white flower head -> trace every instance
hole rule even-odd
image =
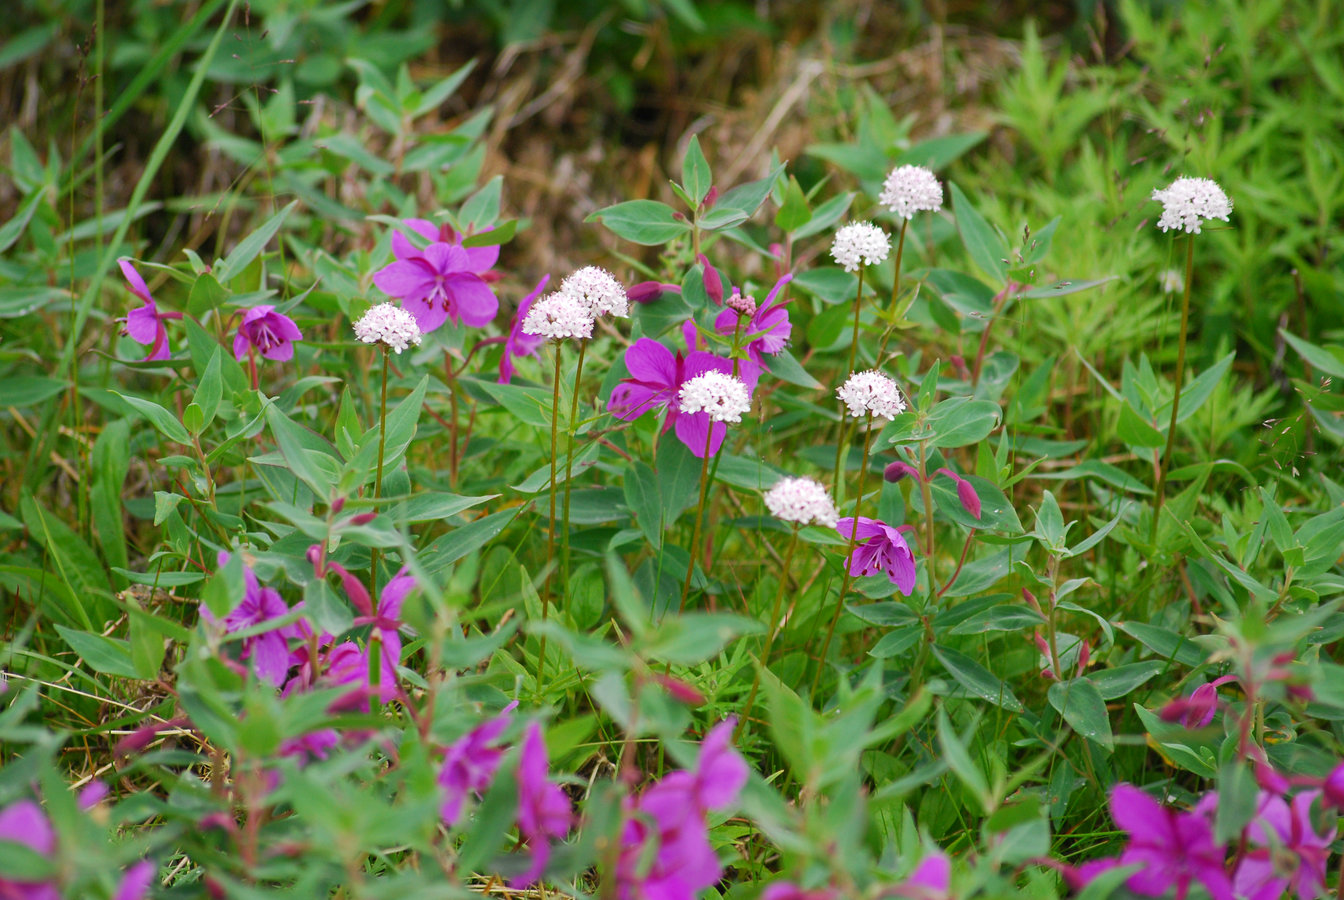
[[[919,211],[938,211],[943,205],[943,191],[940,183],[932,171],[925,167],[912,165],[903,165],[891,171],[885,179],[879,201],[900,217],[909,220]]]
[[[542,336],[552,340],[577,339],[591,338],[594,319],[587,305],[574,294],[562,290],[552,293],[532,304],[523,322],[522,330],[525,334]]]
[[[578,270],[565,279],[562,284],[560,290],[574,295],[585,303],[594,317],[608,315],[624,318],[629,316],[627,294],[623,287],[610,272],[600,267],[590,266]]]
[[[367,344],[381,343],[399,354],[411,346],[417,346],[421,343],[423,335],[414,317],[407,311],[390,303],[381,303],[370,308],[353,326],[357,339]]]
[[[906,410],[906,404],[894,380],[874,369],[862,372],[853,373],[837,391],[837,397],[846,404],[851,415],[858,417],[870,412],[875,416],[891,420]]]
[[[1158,283],[1161,290],[1165,293],[1178,293],[1184,289],[1184,277],[1182,271],[1176,268],[1169,268],[1159,273],[1158,278]]]
[[[742,414],[750,411],[750,392],[746,384],[739,378],[716,370],[709,370],[684,382],[678,395],[678,405],[681,413],[692,413],[707,412],[712,421],[740,423]]]
[[[869,222],[854,222],[841,227],[836,233],[831,251],[832,258],[848,272],[857,271],[861,265],[876,265],[885,260],[890,250],[890,241],[888,235],[880,228]]]
[[[1232,202],[1218,184],[1210,179],[1189,177],[1178,177],[1168,188],[1153,190],[1152,199],[1163,203],[1163,210],[1157,224],[1162,231],[1177,229],[1193,234],[1200,234],[1203,221],[1209,219],[1228,221],[1232,208]]]
[[[802,525],[814,524],[833,528],[838,520],[838,514],[829,493],[821,484],[811,479],[802,477],[784,477],[765,493],[764,500],[767,508],[772,515],[781,520]]]

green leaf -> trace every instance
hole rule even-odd
[[[895,165],[920,165],[935,171],[941,170],[985,140],[987,136],[987,132],[970,132],[962,134],[953,134],[924,140],[914,144],[897,157]]]
[[[519,513],[519,509],[505,509],[463,525],[439,537],[420,553],[420,561],[427,573],[437,575],[449,566],[482,547],[508,526]]]
[[[1126,696],[1156,675],[1168,669],[1171,664],[1158,660],[1147,660],[1092,672],[1088,677],[1105,700],[1114,700]]]
[[[1237,838],[1255,815],[1259,804],[1260,790],[1248,764],[1239,759],[1233,758],[1224,762],[1220,767],[1217,779],[1218,791],[1218,802],[1216,806],[1214,834],[1215,842],[1225,844]]]
[[[198,276],[193,283],[188,296],[187,311],[195,318],[202,319],[209,313],[219,310],[226,299],[230,296],[230,292],[220,284],[215,275],[211,273],[205,273]]]
[[[1007,275],[1007,260],[1009,252],[1004,240],[992,226],[974,209],[965,195],[957,185],[949,182],[950,190],[957,227],[966,250],[972,261],[986,274],[993,276],[996,284],[1005,284]]]
[[[183,495],[167,492],[155,491],[155,511],[153,523],[156,527],[163,524],[182,501],[186,499]]]
[[[222,285],[226,284],[239,274],[252,263],[283,224],[285,219],[300,201],[294,200],[241,240],[230,254],[215,268],[213,273],[218,282]]]
[[[462,239],[462,246],[466,248],[497,246],[508,242],[515,236],[518,225],[518,221],[512,219],[486,230]]]
[[[933,653],[956,681],[971,694],[995,705],[1013,712],[1023,712],[1023,707],[1009,686],[974,660],[959,652],[935,644],[932,648]]]
[[[55,628],[61,637],[90,668],[99,673],[118,677],[133,678],[140,677],[133,662],[129,643],[124,640],[110,638],[97,634],[79,631],[56,624]]]
[[[335,483],[334,473],[329,466],[318,462],[317,457],[325,456],[335,463],[334,451],[328,450],[322,438],[315,433],[294,422],[273,402],[266,402],[265,416],[268,427],[278,443],[280,452],[291,472],[307,485],[318,498],[325,500],[331,496]]]
[[[731,642],[744,634],[757,633],[765,629],[756,620],[733,614],[688,612],[677,616],[669,616],[647,636],[641,652],[646,658],[681,665],[694,665],[715,657]]]
[[[692,227],[683,219],[677,219],[671,206],[651,200],[633,200],[610,206],[589,215],[585,221],[598,221],[619,237],[646,246],[658,246],[689,232]]]
[[[974,615],[953,627],[949,633],[955,635],[1018,631],[1042,626],[1046,622],[1041,614],[1027,607],[1008,605],[995,606]]]
[[[1334,348],[1328,349],[1317,346],[1293,335],[1280,328],[1279,333],[1283,338],[1303,359],[1307,363],[1320,372],[1335,378],[1344,379],[1344,360]]]
[[[20,206],[15,216],[0,228],[0,253],[5,252],[20,238],[27,227],[38,206],[45,195],[44,191],[32,191]],[[19,134],[17,127],[11,129],[11,136]]]
[[[755,214],[770,194],[784,168],[784,164],[779,164],[773,168],[771,172],[761,179],[735,186],[721,194],[714,205],[715,209],[733,209],[742,212],[748,218]]]
[[[493,225],[497,220],[500,212],[502,189],[502,175],[496,175],[464,202],[460,210],[459,217],[463,225],[469,229],[474,230]]]
[[[1055,550],[1062,549],[1064,545],[1066,530],[1061,510],[1051,491],[1043,491],[1042,501],[1037,511],[1035,533],[1047,549]]]
[[[192,445],[191,437],[184,426],[171,412],[154,402],[134,395],[125,395],[115,391],[110,392],[125,401],[148,420],[160,434],[177,443],[188,446]]]
[[[946,714],[945,710],[939,709],[937,717],[938,740],[942,758],[952,771],[970,792],[983,811],[988,811],[992,804],[992,798],[986,778],[972,758],[964,742],[957,734]]]
[[[1001,411],[997,403],[987,400],[976,400],[964,397],[954,397],[937,403],[929,413],[928,424],[935,434],[932,445],[939,448],[951,448],[964,446],[984,440],[1001,422]]]
[[[780,230],[787,233],[807,223],[811,218],[811,213],[805,196],[796,178],[791,174],[784,192],[784,200],[774,218],[774,225]]]
[[[1099,690],[1087,677],[1083,676],[1068,681],[1052,683],[1048,691],[1048,698],[1051,704],[1061,715],[1074,731],[1109,751],[1113,749],[1113,735],[1105,702]]]
[[[444,520],[480,504],[496,498],[501,495],[495,494],[467,496],[443,492],[430,492],[412,497],[400,504],[395,511],[396,520],[401,523],[412,523]]]
[[[41,376],[5,376],[3,403],[7,406],[24,407],[36,405],[65,390],[68,386],[66,380]]]
[[[682,180],[681,185],[692,201],[692,212],[696,212],[712,187],[712,177],[709,165],[701,149],[698,135],[692,135],[682,162]]]
[[[93,481],[90,494],[92,522],[103,557],[111,567],[125,568],[129,565],[123,522],[123,488],[129,469],[130,429],[127,419],[118,419],[104,426],[94,444],[92,451],[92,469]]]
[[[1134,638],[1163,659],[1173,660],[1185,666],[1194,667],[1201,665],[1207,660],[1207,652],[1195,644],[1187,637],[1167,629],[1141,622],[1116,622],[1115,627]]]
[[[657,477],[651,468],[641,460],[634,460],[626,470],[623,487],[626,504],[634,515],[637,525],[654,548],[662,547],[664,523],[664,506],[659,490]]]
[[[100,625],[113,617],[113,608],[109,599],[112,592],[105,572],[96,555],[82,537],[45,509],[26,491],[20,498],[21,515],[30,533],[45,549],[49,562],[78,604],[71,612],[87,631],[96,631],[95,624]]]
[[[1192,381],[1181,393],[1181,402],[1176,422],[1184,422],[1204,405],[1228,371],[1235,357],[1235,352],[1230,352],[1216,362]],[[1169,418],[1169,413],[1163,418]]]
[[[1163,446],[1166,439],[1159,430],[1139,416],[1128,402],[1122,404],[1116,431],[1118,437],[1125,443],[1133,447],[1149,449]]]
[[[216,347],[205,370],[201,375],[194,397],[194,402],[200,409],[202,416],[201,431],[213,421],[221,399],[223,388],[223,378],[221,368],[221,348]]]

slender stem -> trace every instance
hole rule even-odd
[[[877,357],[879,366],[883,357],[891,334],[894,329],[894,324],[897,313],[897,304],[899,292],[904,242],[909,219],[903,219],[900,229],[894,269],[892,292],[889,313],[890,320],[883,334]]]
[[[1157,481],[1155,488],[1156,500],[1150,534],[1150,543],[1156,543],[1159,521],[1164,499],[1165,482],[1174,446],[1179,406],[1181,396],[1186,352],[1190,294],[1193,264],[1193,239],[1187,236],[1187,247],[1185,281],[1182,297],[1181,321],[1178,339],[1178,355],[1175,376],[1173,401],[1165,448],[1159,467]]]
[[[837,502],[843,501],[842,478],[847,447],[847,429],[848,421],[845,416],[844,402],[841,402],[840,428],[837,438],[836,456],[833,479],[833,484]],[[864,270],[861,266],[858,273],[858,285],[856,293],[853,331],[848,366],[848,370],[851,375],[854,371],[859,331],[863,284]]]
[[[956,568],[947,583],[940,589],[936,593],[935,598],[941,598],[945,593],[955,582],[959,576],[963,568],[971,546],[975,533],[976,529],[972,528],[969,531],[960,557]]]
[[[248,362],[251,381],[251,386],[254,391],[259,389],[258,374],[256,364],[254,349],[249,347],[248,354]]]
[[[927,441],[919,441],[919,475],[921,490],[921,496],[924,507],[925,529],[925,544],[926,564],[928,568],[930,585],[935,584],[933,573],[933,561],[935,550],[933,519],[933,507],[931,495],[930,479],[927,472],[926,457]]]
[[[978,386],[981,373],[991,331],[994,324],[1011,294],[1018,288],[1011,280],[1000,293],[996,296],[993,309],[982,333],[972,371],[972,388]]]
[[[791,537],[784,557],[779,579],[779,583],[768,626],[767,638],[758,660],[757,671],[737,728],[739,734],[744,730],[749,719],[758,690],[761,678],[761,673],[768,665],[773,644],[780,626],[780,615],[789,578],[790,567],[798,540],[798,525],[794,524]]]
[[[387,400],[387,390],[389,359],[388,347],[381,343],[382,359],[379,427],[379,445],[374,490],[374,501],[380,500],[384,468]],[[380,549],[376,547],[371,550],[370,594],[375,608],[378,600],[378,567],[380,556]]]
[[[562,588],[567,591],[570,573],[570,543],[569,528],[572,470],[576,424],[578,418],[579,396],[579,387],[588,340],[580,340],[578,360],[573,385],[573,393],[569,418],[567,425],[567,439],[563,506],[562,555]]]
[[[855,549],[860,508],[864,494],[871,441],[872,414],[870,410],[865,416],[864,449],[860,473],[858,493],[855,500],[851,533],[848,540],[846,557],[843,567],[842,583],[819,659],[811,690],[812,696],[816,694],[834,632],[844,604],[844,599],[848,591],[851,580],[849,561],[852,557]]]
[[[696,555],[702,528],[702,521],[709,480],[708,475],[708,468],[711,452],[714,422],[711,418],[708,424],[706,442],[702,462],[699,497],[689,550],[688,568],[679,605],[679,615],[685,608],[694,571]]]
[[[556,527],[556,494],[558,443],[558,419],[560,399],[561,367],[561,342],[554,341],[554,362],[550,459],[549,522],[547,545],[546,581],[542,597],[542,620],[547,621],[549,614],[549,608],[553,591],[553,578],[551,570],[554,562]],[[539,687],[544,669],[544,662],[546,647],[546,637],[543,633],[540,643],[537,676],[537,682]]]

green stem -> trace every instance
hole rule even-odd
[[[791,564],[798,540],[798,525],[794,524],[791,537],[783,559],[777,591],[768,625],[767,638],[758,661],[757,671],[738,725],[738,734],[742,733],[749,719],[759,687],[762,672],[768,665],[773,644],[780,629],[780,617],[789,577]]]
[[[859,482],[853,513],[853,522],[847,546],[846,558],[843,564],[842,583],[818,663],[811,690],[812,696],[816,694],[829,649],[851,580],[849,561],[852,557],[855,549],[860,508],[864,494],[871,441],[872,412],[868,411],[865,416],[864,449]]]
[[[570,548],[569,525],[573,455],[576,425],[578,417],[579,397],[579,387],[588,340],[580,340],[569,420],[567,424],[567,438],[563,509],[562,552],[562,586],[567,592],[570,576]]]
[[[903,219],[899,234],[895,263],[892,292],[889,312],[890,320],[883,334],[877,357],[878,364],[880,365],[896,320],[898,299],[905,237],[909,219]]]
[[[379,445],[374,490],[374,501],[380,500],[383,477],[385,451],[388,368],[388,347],[381,343],[382,357],[379,428]],[[381,553],[378,547],[371,549],[370,593],[375,610],[378,599],[378,565]]]
[[[1150,533],[1150,544],[1156,543],[1161,510],[1163,505],[1166,476],[1174,446],[1185,362],[1189,313],[1189,304],[1193,267],[1193,239],[1187,236],[1187,247],[1185,281],[1182,298],[1181,322],[1178,339],[1178,356],[1175,376],[1173,401],[1165,449],[1160,461],[1155,491],[1156,501]]]
[[[556,527],[556,491],[558,444],[558,420],[560,397],[561,369],[561,343],[557,340],[554,344],[554,365],[552,411],[549,498],[549,524],[547,546],[546,581],[542,597],[542,621],[548,620],[553,587],[552,567],[554,562]],[[540,643],[537,676],[538,688],[542,678],[546,648],[546,637],[543,633]]]
[[[837,440],[836,455],[833,478],[833,483],[837,502],[843,502],[842,475],[844,470],[843,465],[847,449],[847,427],[848,421],[845,416],[844,402],[841,402],[840,428]],[[848,371],[852,375],[854,371],[859,330],[864,270],[860,267],[858,277],[858,285],[856,295],[854,321],[848,367]]]
[[[919,441],[919,475],[921,490],[921,496],[924,507],[925,552],[929,578],[929,584],[931,588],[935,584],[933,564],[935,549],[933,517],[933,507],[931,495],[930,479],[927,472],[926,457],[927,441]]]
[[[693,578],[697,548],[701,536],[703,513],[707,494],[709,461],[711,456],[710,448],[712,444],[714,422],[711,418],[708,424],[706,443],[701,467],[699,497],[689,550],[688,568],[678,610],[679,614],[684,611],[688,597],[691,582]]]

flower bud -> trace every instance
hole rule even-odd
[[[884,471],[884,479],[889,482],[897,482],[908,476],[915,478],[918,482],[919,476],[918,470],[914,466],[899,460],[897,460],[887,465]]]
[[[1326,777],[1322,785],[1324,805],[1339,810],[1344,810],[1344,763],[1340,763]]]
[[[656,674],[655,679],[668,693],[674,699],[689,706],[698,707],[704,705],[706,700],[703,694],[690,685],[678,679],[662,674]]]
[[[705,254],[698,254],[697,260],[703,268],[702,280],[705,291],[715,305],[724,305],[724,289],[722,280],[716,268],[710,264]]]
[[[641,303],[650,303],[660,299],[664,293],[680,293],[680,286],[653,281],[644,281],[634,285],[627,290],[627,296],[630,301]]]

